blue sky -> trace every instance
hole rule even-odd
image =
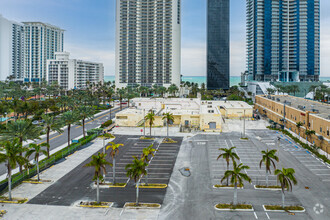
[[[65,35],[65,50],[71,53],[71,58],[77,58],[104,63],[106,75],[114,75],[115,51],[115,0],[0,0],[0,13],[6,18],[17,21],[37,21],[46,22],[60,27],[66,30]],[[182,0],[182,75],[194,75],[198,76],[205,75],[206,69],[206,0]],[[245,70],[245,0],[231,0],[231,75],[238,75]],[[326,12],[330,10],[330,0],[321,0],[321,76],[330,76],[330,66],[325,63],[330,61],[330,14]]]

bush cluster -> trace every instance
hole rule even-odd
[[[105,128],[110,126],[112,124],[112,120],[109,120],[101,124],[101,128]]]
[[[314,146],[312,147],[305,143],[304,143],[297,138],[292,135],[291,133],[286,130],[275,128],[270,126],[266,127],[272,130],[275,130],[280,131],[284,134],[288,136],[293,140],[304,148],[311,152],[319,158],[323,160],[325,162],[329,164],[330,164],[330,160],[324,155],[320,154],[316,149],[319,147]]]

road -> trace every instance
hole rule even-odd
[[[50,136],[50,150],[56,149],[57,148],[62,145],[67,143],[68,135],[67,128],[65,128],[63,133],[60,134],[56,132],[51,135]],[[85,127],[86,131],[95,128],[99,126],[104,122],[108,120],[109,120],[110,115],[108,110],[103,113],[90,120],[86,120]],[[71,139],[74,139],[82,135],[82,126],[76,125],[72,125],[71,128]],[[7,170],[4,163],[0,165],[0,175],[6,174]],[[111,118],[112,119],[114,118],[116,113],[120,111],[120,107],[116,107],[112,109]],[[36,141],[35,143],[39,143],[38,144],[47,142],[46,141],[46,137]],[[123,109],[125,108],[124,106]]]

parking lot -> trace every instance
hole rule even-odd
[[[141,157],[142,149],[153,143],[157,151],[148,168],[148,179],[149,183],[163,183],[167,184],[171,175],[181,143],[182,138],[176,137],[171,138],[178,143],[170,144],[161,144],[162,138],[157,137],[155,140],[140,140],[138,136],[118,135],[113,142],[125,144],[120,148],[119,153],[116,158],[116,178],[117,182],[128,182],[126,188],[100,188],[100,197],[101,201],[115,202],[113,207],[122,207],[127,202],[131,202],[135,201],[135,189],[134,180],[129,180],[124,169],[127,164],[132,162],[134,156]],[[51,186],[28,202],[31,204],[37,204],[60,205],[70,206],[80,201],[94,201],[96,196],[96,191],[92,184],[92,180],[94,168],[90,167],[84,167],[90,160],[89,158]],[[162,203],[167,189],[140,189],[140,202],[149,202]],[[112,168],[107,166],[106,180],[112,180]],[[110,158],[107,159],[112,162]]]
[[[296,145],[287,137],[283,135],[267,129],[250,129],[246,132],[250,140],[241,140],[240,132],[231,132],[219,134],[200,134],[190,138],[182,143],[187,155],[179,155],[179,158],[184,158],[182,164],[190,164],[192,175],[189,180],[181,180],[179,175],[172,177],[171,182],[175,183],[172,188],[177,188],[176,185],[185,186],[177,189],[177,192],[187,196],[177,198],[182,204],[173,211],[167,210],[168,213],[162,212],[166,217],[163,219],[182,217],[189,214],[197,219],[205,218],[210,219],[323,219],[329,219],[330,214],[326,207],[330,206],[329,199],[330,195],[329,191],[330,187],[328,180],[328,175],[321,175],[330,173],[329,168],[305,150]],[[266,173],[264,164],[260,170],[259,163],[262,157],[261,151],[268,149],[278,149],[277,154],[281,162],[277,163],[277,169],[286,168],[294,168],[296,172],[295,174],[298,184],[293,186],[293,192],[285,192],[285,201],[286,205],[301,205],[306,208],[306,212],[300,213],[274,212],[265,211],[261,205],[281,205],[281,191],[258,190],[254,188],[254,185],[265,184],[265,177]],[[217,148],[227,148],[236,146],[235,152],[240,156],[240,162],[251,168],[243,171],[252,179],[252,183],[245,182],[244,189],[238,189],[238,202],[253,205],[254,211],[242,212],[218,211],[213,208],[216,203],[230,203],[233,201],[234,189],[225,189],[213,188],[213,184],[220,184],[220,180],[223,176],[227,168],[224,159],[216,160],[220,152]],[[269,177],[269,185],[277,185],[277,179],[273,172]],[[278,146],[277,137],[281,137],[280,146]],[[164,203],[164,209],[171,204]],[[200,207],[196,210],[194,209],[197,205]]]

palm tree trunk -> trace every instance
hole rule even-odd
[[[85,140],[85,119],[82,119],[82,121],[83,127],[82,125],[83,129],[83,136]]]
[[[139,201],[138,203],[139,199],[139,188],[140,180],[138,180],[136,190],[136,206],[140,205],[139,204]]]
[[[18,138],[20,139],[20,145],[22,148],[23,144],[23,138],[22,137]],[[19,164],[19,172],[22,173],[23,169],[22,170],[22,166],[23,165]],[[21,151],[20,156],[22,156],[22,152]]]
[[[99,177],[97,177],[97,203],[101,202],[100,201],[99,196]]]
[[[11,189],[11,168],[9,164],[8,165],[8,197],[10,201],[12,200]]]
[[[47,145],[48,143],[47,150],[47,154],[48,160],[50,156],[50,151],[49,153],[50,149],[49,148],[50,144],[49,146],[50,139],[49,141],[50,137],[49,138],[50,134],[50,129],[48,126],[47,131]]]
[[[37,177],[38,183],[40,181],[39,168],[39,163],[37,158]]]
[[[115,156],[113,159],[113,184],[117,183],[115,181],[115,169],[116,165],[115,164]]]
[[[167,120],[167,139],[169,139],[169,124]]]
[[[152,129],[152,125],[150,123],[150,138],[152,135],[151,131]]]
[[[68,127],[68,147],[70,144],[70,132],[71,124],[69,124]]]
[[[235,207],[237,204],[237,182],[235,182],[234,187],[235,191],[234,189],[234,199],[233,203]]]
[[[229,162],[227,162],[227,172],[229,169]],[[227,177],[227,187],[229,183],[229,177]]]
[[[266,187],[268,187],[268,171],[266,169]]]
[[[285,200],[285,195],[283,189],[282,191],[282,208],[284,208]]]

